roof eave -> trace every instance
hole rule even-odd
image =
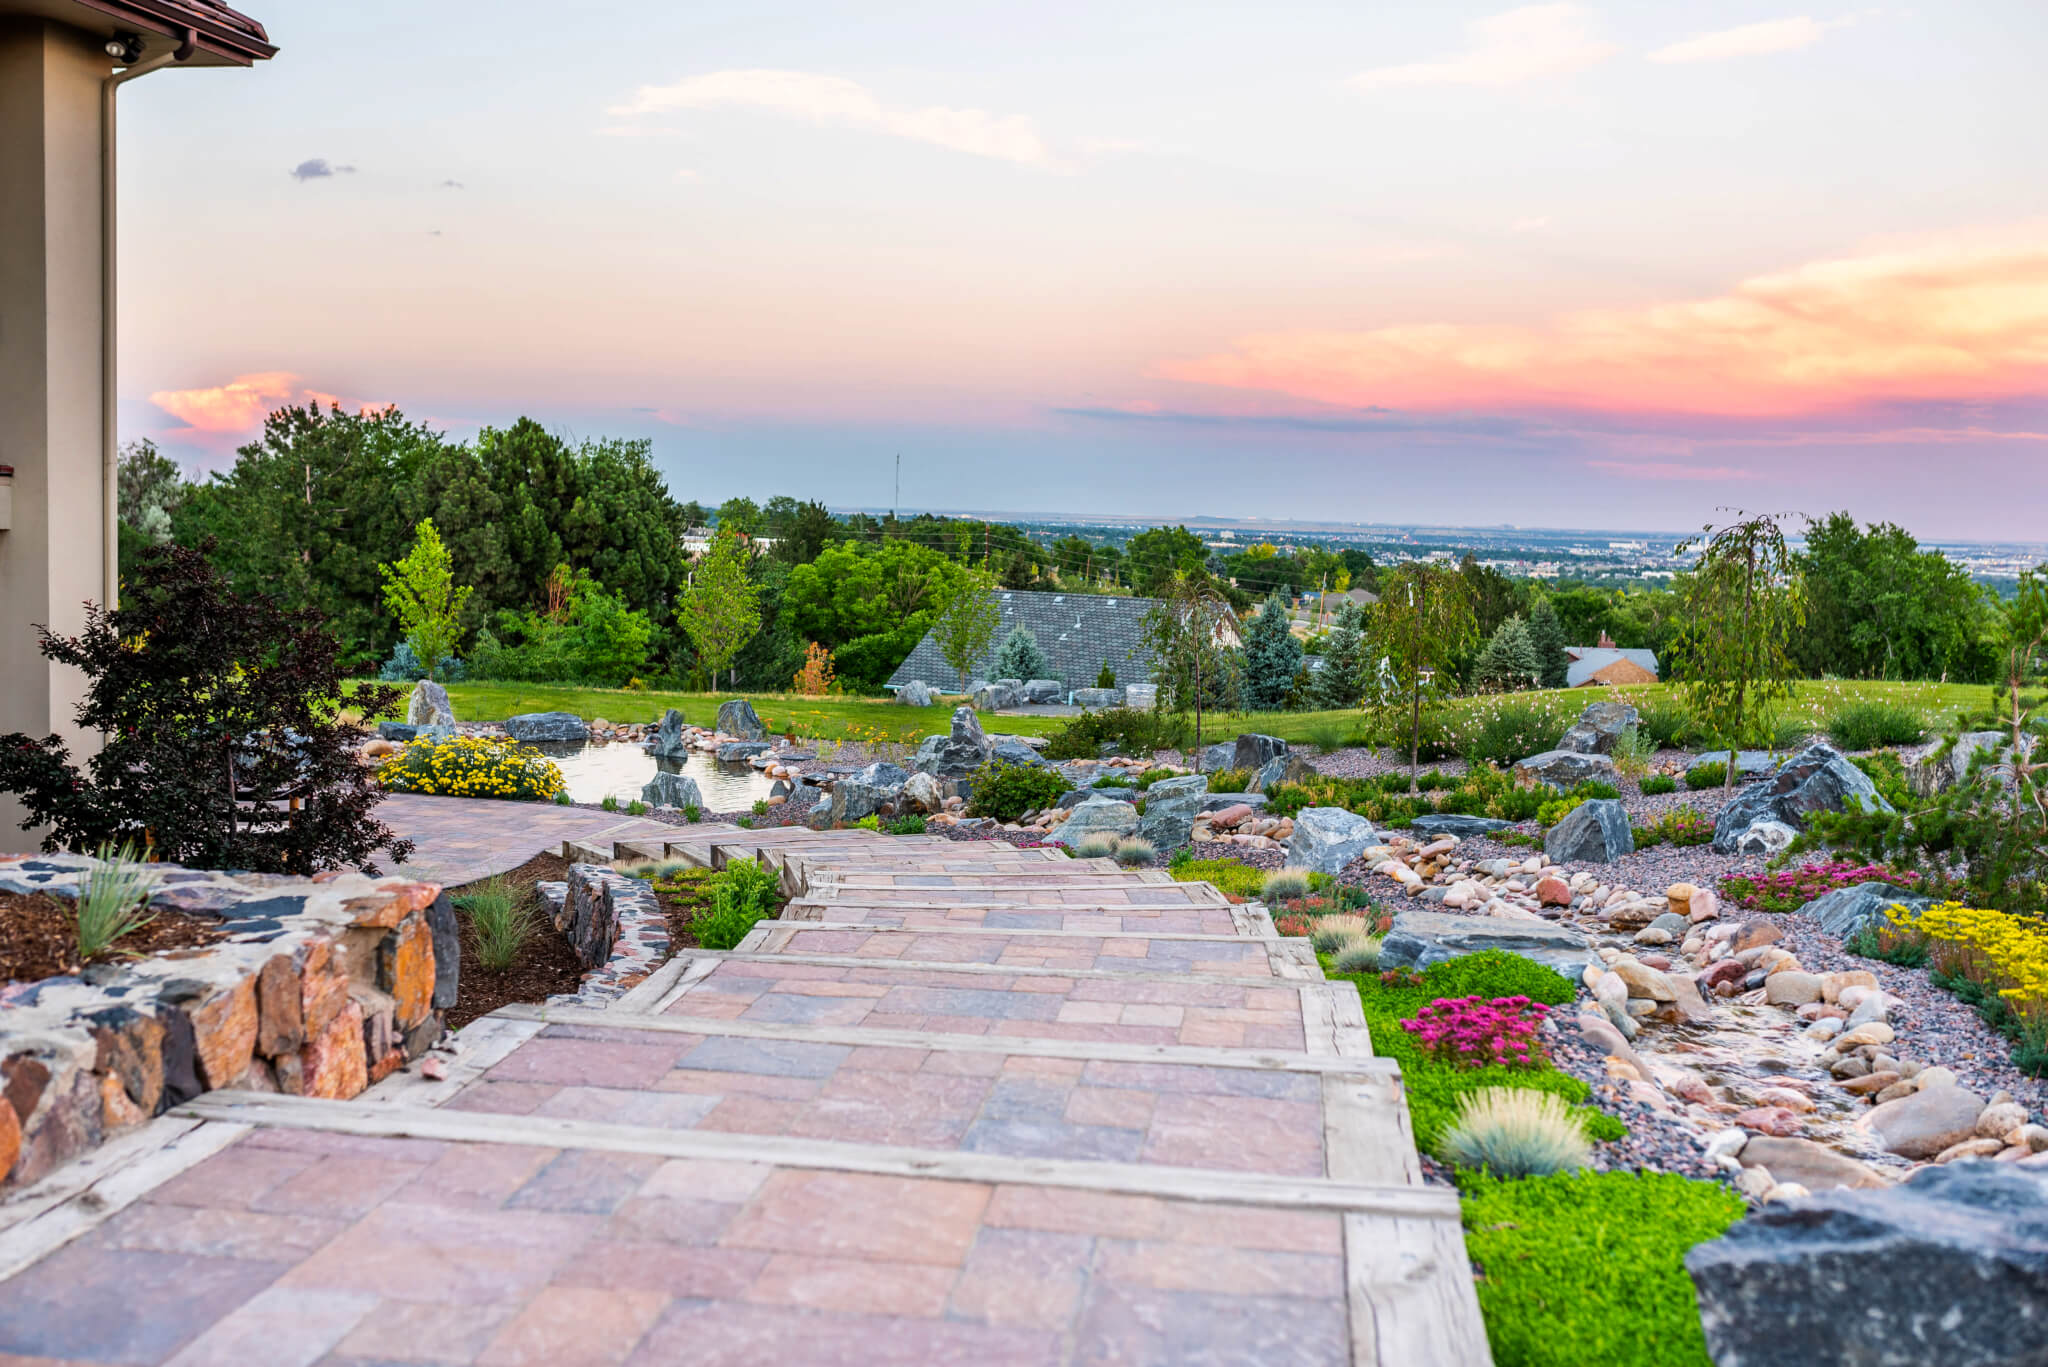
[[[273,57],[279,49],[267,39],[267,32],[259,21],[223,6],[193,7],[170,0],[72,0],[80,5],[155,36],[183,39],[188,30],[193,36],[195,48],[231,63],[245,66]]]

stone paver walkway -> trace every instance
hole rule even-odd
[[[1205,884],[1180,885],[1060,854],[919,838],[702,827],[640,835],[574,834],[586,854],[765,860],[799,896],[731,954],[685,953],[605,1010],[508,1008],[471,1025],[446,1080],[397,1075],[352,1103],[216,1091],[153,1124],[174,1142],[110,1154],[85,1196],[1,1212],[0,1367],[26,1363],[499,1364],[1332,1364],[1463,1367],[1488,1361],[1451,1192],[1422,1187],[1396,1069],[1372,1056],[1354,991],[1326,981],[1299,942],[1280,940],[1260,908],[1230,905]]]
[[[657,835],[675,828],[648,818],[540,803],[388,793],[376,813],[397,836],[415,841],[415,849],[403,865],[382,865],[412,880],[436,882],[452,887],[513,870],[539,852],[557,850],[567,842],[595,842]]]

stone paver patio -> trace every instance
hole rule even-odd
[[[388,793],[378,807],[378,815],[398,836],[415,841],[415,849],[403,865],[383,865],[409,879],[458,886],[516,868],[539,852],[559,849],[565,842],[615,840],[657,835],[674,828],[647,818],[539,803]]]
[[[507,1008],[470,1025],[445,1080],[400,1073],[350,1103],[230,1091],[208,1093],[0,1211],[0,1363],[269,1364],[1371,1364],[1458,1367],[1489,1362],[1451,1192],[1422,1187],[1396,1070],[1372,1055],[1353,991],[1332,983],[1253,906],[1060,854],[905,837],[697,828],[560,835],[587,855],[765,859],[800,896],[729,955],[686,951],[607,1008]],[[439,858],[485,858],[495,836],[478,836]]]

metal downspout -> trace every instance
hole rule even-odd
[[[117,345],[116,194],[116,90],[123,83],[190,56],[196,44],[196,31],[185,29],[178,49],[129,66],[104,78],[102,89],[101,230],[101,448],[103,520],[103,610],[112,611],[118,604],[119,571],[118,553]]]

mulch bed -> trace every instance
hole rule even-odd
[[[500,972],[485,968],[478,958],[466,919],[463,923],[463,953],[457,1002],[446,1014],[447,1025],[454,1030],[508,1003],[541,1003],[549,996],[577,992],[584,969],[565,937],[555,931],[547,907],[533,887],[537,882],[566,880],[568,863],[555,854],[540,854],[503,876],[528,902],[536,923],[519,960]],[[466,888],[454,888],[450,894],[459,899]]]
[[[45,894],[0,893],[0,981],[35,981],[49,977],[78,974],[87,966],[78,960],[75,902]],[[201,947],[223,938],[217,918],[197,916],[170,909],[159,909],[150,922],[126,934],[91,962],[105,966],[162,952]]]

